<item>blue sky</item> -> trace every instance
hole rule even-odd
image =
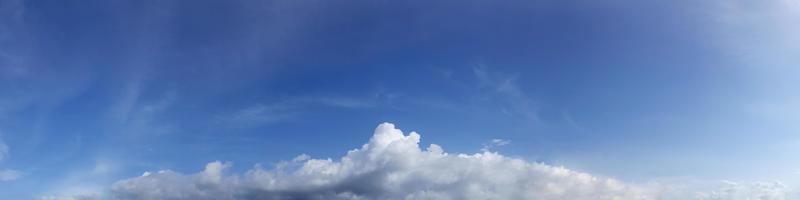
[[[184,175],[202,171],[208,162],[221,161],[229,174],[242,174],[259,164],[267,168],[300,155],[337,159],[370,140],[377,125],[389,121],[405,131],[417,131],[422,136],[421,147],[435,143],[452,153],[500,152],[506,157],[579,171],[628,183],[741,182],[776,181],[795,189],[800,179],[800,91],[800,25],[800,2],[791,0],[761,1],[479,1],[218,1],[90,1],[0,0],[0,199],[42,199],[90,194],[104,198],[110,187],[148,171],[170,170]]]

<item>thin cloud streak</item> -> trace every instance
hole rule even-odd
[[[532,99],[524,92],[518,86],[515,81],[518,76],[503,76],[490,73],[485,66],[479,66],[472,69],[473,73],[479,82],[479,88],[482,87],[488,88],[506,107],[501,109],[504,112],[516,116],[520,116],[524,119],[539,123],[540,121],[537,107]]]

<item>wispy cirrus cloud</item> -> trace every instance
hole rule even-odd
[[[47,196],[43,196],[38,199],[39,200],[96,200],[100,197],[98,197],[94,195],[64,195],[60,196],[56,195],[49,195]]]
[[[6,157],[8,154],[8,150],[9,152],[8,146],[4,143],[2,139],[0,137],[0,161],[3,161]]]
[[[21,173],[15,170],[5,169],[0,169],[0,181],[10,181],[15,180],[21,177],[22,175]]]
[[[8,181],[15,180],[21,177],[22,175],[19,171],[8,169],[4,169],[0,168],[0,181]],[[2,163],[8,156],[9,152],[9,148],[2,139],[1,137],[0,139],[0,163]]]
[[[779,182],[744,182],[722,181],[723,186],[712,191],[705,192],[701,192],[696,195],[696,198],[700,200],[747,200],[751,199],[770,200],[779,200],[790,199],[789,187]]]
[[[236,127],[252,127],[292,119],[305,114],[309,107],[328,107],[348,109],[362,109],[375,107],[382,103],[382,96],[364,97],[321,96],[317,97],[305,96],[303,97],[297,97],[287,98],[271,103],[259,103],[251,105],[229,113],[223,114],[218,116],[219,121],[229,124]]]
[[[492,149],[492,148],[504,146],[511,144],[511,140],[501,139],[492,139],[485,143],[484,142],[482,149],[481,147],[481,151],[491,151]]]
[[[512,76],[492,73],[484,66],[473,67],[472,71],[479,82],[478,83],[480,88],[487,88],[499,102],[501,102],[504,107],[502,111],[511,115],[519,116],[525,119],[537,122],[539,121],[538,108],[532,98],[529,97],[524,91],[520,89],[516,82],[517,76],[513,75]]]

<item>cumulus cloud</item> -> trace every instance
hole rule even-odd
[[[193,174],[183,174],[168,170],[144,173],[140,176],[116,182],[111,186],[105,199],[133,200],[142,199],[196,200],[211,199],[334,199],[348,200],[367,199],[520,199],[604,199],[637,200],[662,199],[735,200],[744,199],[777,200],[791,199],[787,187],[780,183],[745,183],[725,182],[726,186],[709,192],[697,192],[693,189],[674,189],[676,184],[633,184],[541,163],[535,163],[508,157],[489,151],[469,155],[447,153],[439,146],[433,143],[424,149],[420,147],[420,135],[412,131],[407,135],[390,123],[383,123],[377,127],[371,139],[360,148],[348,151],[341,159],[314,159],[304,153],[291,160],[278,163],[273,169],[265,169],[259,165],[243,174],[231,174],[226,172],[233,164],[219,161],[208,163],[203,171]],[[493,145],[508,144],[507,140],[492,140]]]
[[[304,154],[290,161],[279,163],[274,169],[265,169],[259,166],[241,175],[226,175],[225,171],[232,165],[218,161],[209,163],[202,172],[186,175],[167,170],[156,172],[145,172],[142,176],[117,182],[110,188],[111,196],[116,199],[651,199],[655,198],[646,189],[624,184],[614,179],[602,178],[560,167],[528,162],[487,151],[471,155],[446,153],[440,146],[433,144],[424,149],[419,147],[420,135],[414,132],[406,135],[389,122],[378,126],[369,142],[358,149],[352,150],[340,159],[312,159]]]

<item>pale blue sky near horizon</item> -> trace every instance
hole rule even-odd
[[[260,163],[268,166],[304,153],[319,158],[337,158],[367,142],[378,123],[391,122],[403,130],[420,132],[424,144],[436,143],[449,152],[476,153],[496,138],[510,143],[490,148],[505,155],[634,182],[666,179],[780,181],[796,187],[800,179],[800,38],[800,4],[796,1],[579,1],[346,1],[100,1],[0,0],[0,178],[0,195],[21,200],[51,193],[67,193],[93,189],[150,171],[165,169],[188,173],[200,170],[206,163],[218,160],[233,162],[232,171],[240,172]]]

